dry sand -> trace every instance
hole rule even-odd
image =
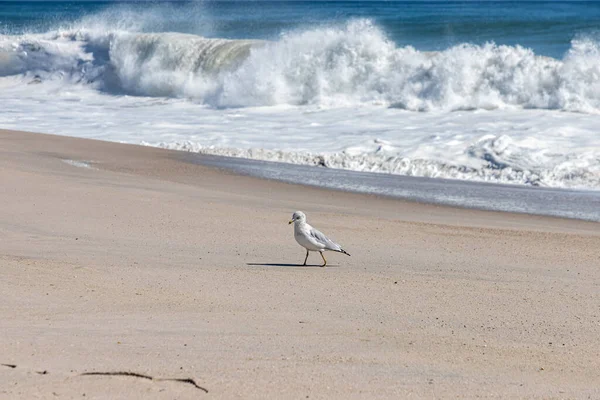
[[[253,179],[182,162],[180,153],[150,148],[20,132],[0,131],[0,365],[0,378],[0,399],[98,398],[125,399],[282,398],[600,398],[600,237],[598,224],[532,216],[453,209]],[[344,245],[353,257],[329,253],[330,268],[297,267],[304,255],[286,221],[297,208],[307,212],[309,221]],[[134,372],[156,378],[191,378],[208,393],[188,383],[122,376],[81,375],[87,372],[120,372]],[[321,258],[313,254],[308,262],[318,263]]]

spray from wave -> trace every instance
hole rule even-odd
[[[70,82],[94,83],[100,90],[144,96],[186,97],[215,108],[308,104],[331,107],[365,104],[388,106],[417,111],[488,109],[515,107],[597,113],[600,109],[600,50],[597,41],[583,38],[573,41],[571,48],[562,60],[538,56],[532,50],[516,46],[462,44],[440,52],[422,52],[410,47],[398,47],[386,38],[382,31],[369,20],[353,20],[341,26],[323,27],[283,35],[276,41],[264,41],[212,39],[190,34],[92,30],[84,29],[53,32],[39,35],[5,36],[0,37],[0,76],[14,75],[37,76],[41,79],[64,79]]]

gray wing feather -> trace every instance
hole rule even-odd
[[[341,246],[331,240],[318,230],[314,228],[313,227],[310,231],[310,235],[316,240],[320,243],[324,245],[327,249],[335,251],[341,251]]]

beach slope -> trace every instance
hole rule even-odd
[[[443,398],[596,398],[600,396],[600,236],[598,223],[440,207],[350,193],[331,191],[246,177],[185,162],[180,153],[152,148],[31,133],[0,131],[0,294],[0,398],[21,399],[46,398],[180,399],[193,398]],[[319,268],[320,257],[311,254],[308,267],[299,267],[305,257],[286,221],[297,208],[307,213],[309,222],[343,245],[353,257],[328,253],[329,268]]]

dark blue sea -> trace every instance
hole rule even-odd
[[[562,57],[569,48],[572,40],[582,36],[596,37],[600,24],[600,2],[587,1],[300,1],[212,1],[174,2],[140,1],[130,2],[106,1],[0,1],[0,32],[7,34],[42,32],[74,24],[87,16],[105,13],[114,17],[114,25],[137,22],[118,20],[124,15],[135,20],[134,14],[157,13],[154,17],[140,22],[139,29],[146,32],[179,32],[218,38],[244,39],[248,38],[272,40],[285,32],[309,26],[327,25],[356,18],[367,18],[373,21],[399,46],[411,45],[420,50],[437,51],[462,43],[483,44],[487,42],[510,45],[521,45],[534,50],[537,54],[558,58]]]

